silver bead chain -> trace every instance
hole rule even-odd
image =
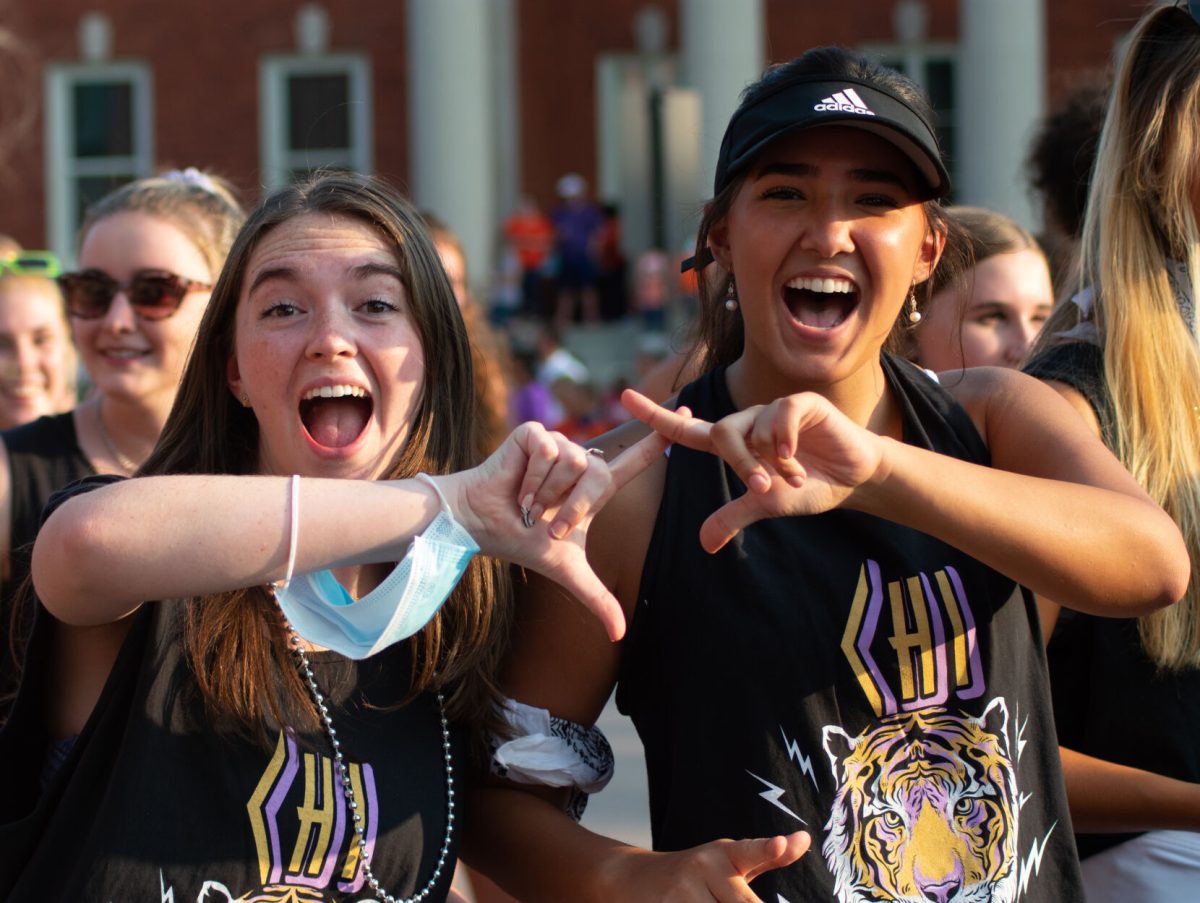
[[[422,889],[409,898],[394,898],[384,889],[370,867],[365,828],[354,793],[348,769],[344,761],[337,735],[322,694],[316,681],[299,635],[285,618],[292,647],[300,663],[301,669],[331,745],[336,766],[357,838],[361,866],[366,881],[378,898],[388,903],[420,903],[430,895],[445,869],[452,840],[455,818],[455,791],[449,725],[445,711],[443,694],[437,693],[446,779],[447,810],[445,834],[432,876]]]

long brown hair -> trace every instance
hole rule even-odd
[[[141,469],[140,474],[257,473],[258,423],[253,413],[236,402],[227,383],[227,363],[234,351],[235,316],[247,267],[260,241],[275,227],[304,214],[321,213],[367,222],[393,248],[424,355],[424,378],[409,437],[383,478],[458,471],[474,464],[476,412],[470,349],[464,324],[436,250],[414,208],[385,183],[372,177],[330,172],[271,194],[250,216],[234,242],[206,310],[176,401],[153,453]],[[279,724],[302,717],[311,727],[319,722],[289,651],[280,614],[266,587],[253,587],[189,600],[185,645],[204,702],[212,717],[229,719],[245,734],[265,741],[267,716]],[[412,680],[405,700],[429,688],[446,688],[448,712],[456,718],[487,722],[498,692],[494,679],[509,621],[509,588],[499,562],[477,556],[444,607],[412,641]]]

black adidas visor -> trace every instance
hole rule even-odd
[[[920,187],[921,200],[944,197],[949,194],[950,180],[941,156],[933,127],[899,97],[856,79],[830,79],[826,75],[793,81],[735,113],[726,130],[718,159],[714,183],[714,194],[719,194],[746,165],[771,142],[795,131],[823,125],[836,124],[857,128],[874,133],[895,146],[912,161],[923,183]]]
[[[862,129],[878,135],[901,151],[914,164],[921,183],[918,187],[918,200],[947,197],[951,188],[949,174],[942,159],[933,127],[900,97],[854,78],[834,79],[821,75],[791,81],[735,113],[726,129],[719,154],[714,181],[714,196],[718,194],[770,143],[783,136],[802,129],[834,124]],[[683,270],[707,265],[712,259],[706,249],[700,261],[690,257],[682,263]]]

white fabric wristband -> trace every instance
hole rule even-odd
[[[501,713],[512,730],[512,739],[494,738],[491,769],[494,774],[518,783],[573,789],[567,812],[577,819],[582,815],[588,794],[600,792],[612,779],[615,763],[611,748],[602,731],[552,716],[548,710],[531,706],[506,698]]]

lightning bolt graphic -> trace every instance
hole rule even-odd
[[[768,788],[759,794],[761,798],[799,821],[803,824],[807,824],[803,819],[779,801],[786,791],[782,788],[747,770],[747,773]]]
[[[1058,822],[1054,822],[1050,827],[1040,844],[1035,840],[1029,855],[1025,858],[1020,867],[1019,878],[1021,893],[1025,894],[1031,876],[1038,873],[1050,837]]]
[[[1019,702],[1014,711],[1015,720],[1018,722],[1016,732],[1016,756],[1017,762],[1019,762],[1027,741],[1023,739],[1025,730],[1028,723],[1028,717],[1020,721],[1019,710]]]
[[[799,766],[802,774],[806,774],[810,777],[815,789],[819,791],[819,787],[811,761],[811,758],[804,755],[800,750],[797,742],[788,739],[781,725],[780,728],[781,736],[788,752],[789,758],[794,760]]]
[[[161,903],[174,903],[173,885],[171,888],[167,888],[165,884],[165,876],[160,868],[160,895]]]

